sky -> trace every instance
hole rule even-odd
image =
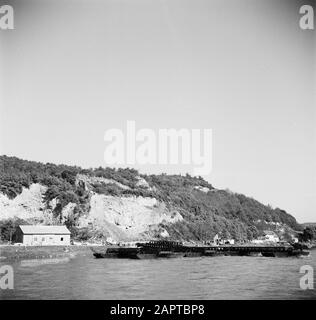
[[[104,166],[105,131],[111,128],[126,129],[126,120],[135,120],[137,128],[213,129],[212,172],[205,177],[214,187],[245,194],[267,204],[284,209],[301,222],[316,221],[316,46],[315,30],[302,30],[299,26],[299,8],[305,3],[315,5],[315,1],[270,0],[85,0],[0,0],[0,4],[11,4],[14,10],[14,30],[0,30],[0,153],[29,160],[76,165],[87,167]],[[183,173],[192,171],[191,166],[135,165],[142,173]]]

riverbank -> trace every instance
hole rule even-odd
[[[51,246],[27,246],[5,245],[0,245],[0,262],[14,261],[19,260],[45,259],[60,258],[73,258],[77,256],[93,255],[98,258],[112,257],[126,258],[130,257],[135,258],[139,258],[138,254],[144,258],[154,253],[158,256],[160,251],[182,252],[186,257],[197,256],[215,256],[219,255],[236,256],[257,256],[259,255],[272,257],[273,256],[295,256],[308,255],[308,252],[288,246],[272,245],[272,244],[264,246],[260,245],[233,245],[211,246],[202,245],[188,246],[183,246],[172,248],[168,245],[159,242],[145,244],[140,248],[131,247],[127,245],[119,246],[87,245]]]
[[[80,255],[91,255],[91,246],[76,245],[64,246],[22,246],[6,245],[2,245],[0,248],[0,261],[3,262],[15,260],[36,259],[62,258],[67,257],[71,258]]]

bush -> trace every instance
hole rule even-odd
[[[0,237],[1,241],[14,241],[16,232],[20,224],[21,225],[28,225],[28,223],[22,219],[10,219],[6,220],[0,221]]]

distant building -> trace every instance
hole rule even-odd
[[[251,243],[257,244],[270,243],[268,242],[272,243],[270,242],[276,243],[280,241],[280,240],[276,233],[272,231],[264,231],[264,236],[262,236],[258,238],[251,241]]]
[[[213,244],[216,245],[231,244],[231,245],[235,244],[235,240],[233,239],[226,239],[220,238],[218,234],[217,233],[213,239]]]
[[[280,240],[276,233],[272,231],[264,231],[264,238],[266,242],[279,242]]]
[[[15,236],[15,241],[27,245],[39,246],[44,245],[42,246],[55,245],[70,245],[70,232],[66,226],[54,226],[32,225],[20,225]]]
[[[263,244],[264,242],[264,240],[260,237],[259,239],[255,239],[251,240],[251,243],[256,244]]]
[[[220,238],[218,234],[216,234],[213,239],[213,244],[215,245],[219,245],[220,243]]]
[[[224,244],[229,244],[234,245],[235,244],[235,240],[233,239],[223,239],[222,242],[223,240]]]

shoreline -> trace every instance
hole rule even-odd
[[[79,255],[84,255],[91,254],[91,248],[96,246],[69,245],[70,246],[24,246],[4,245],[0,245],[0,263],[5,263],[8,261],[29,260],[34,259],[45,259],[62,258],[67,257],[72,258]]]
[[[22,246],[9,245],[5,245],[0,245],[0,263],[5,263],[9,261],[29,260],[36,259],[43,259],[66,258],[73,258],[77,256],[81,256],[92,255],[95,250],[90,249],[96,249],[100,252],[104,252],[110,247],[106,245],[93,244],[85,245],[76,245],[54,246]],[[199,248],[200,250],[205,246],[195,246],[194,251]],[[122,245],[120,248],[124,250],[129,249]],[[307,250],[314,250],[316,246],[313,246]],[[257,245],[256,248],[260,250],[261,245]],[[271,245],[271,247],[277,248],[278,246]],[[227,249],[231,246],[225,246]],[[241,249],[244,246],[240,246]]]

